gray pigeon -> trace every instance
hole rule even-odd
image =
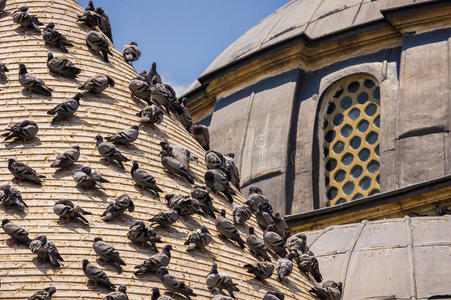
[[[191,191],[191,197],[196,200],[199,204],[203,212],[213,218],[216,218],[215,212],[219,212],[213,205],[213,200],[209,193],[210,193],[210,189],[208,187],[204,186],[194,186],[194,187]]]
[[[30,242],[29,249],[34,253],[38,255],[41,260],[49,261],[53,266],[57,267],[61,267],[59,261],[64,261],[58,251],[56,247],[53,243],[49,241],[45,235],[41,235],[36,238]]]
[[[243,205],[238,205],[234,207],[232,213],[235,226],[236,225],[244,225],[247,221],[251,219],[252,215],[252,210],[246,201]]]
[[[143,275],[146,273],[157,273],[160,267],[164,267],[168,266],[169,263],[171,258],[171,253],[172,247],[171,245],[167,245],[165,246],[164,246],[161,252],[153,255],[146,260],[140,265],[135,266],[135,269],[139,269],[133,273],[136,275]]]
[[[122,285],[120,286],[119,286],[118,290],[114,292],[112,292],[103,297],[102,300],[127,300],[129,299],[126,292],[127,289],[126,286]]]
[[[191,170],[190,166],[190,162],[199,160],[197,158],[192,156],[190,151],[187,149],[179,145],[171,146],[166,142],[160,142],[163,151],[164,151],[170,156],[176,159],[179,163],[183,164],[183,165],[189,173],[191,177],[195,177],[194,173]]]
[[[264,203],[260,203],[258,206],[258,210],[256,214],[256,218],[257,224],[261,227],[259,228],[265,229],[270,225],[274,225],[274,221],[272,216],[269,212],[266,205]],[[252,200],[248,200],[248,203],[252,203]]]
[[[240,236],[238,231],[234,224],[225,218],[226,214],[226,210],[222,209],[215,224],[218,231],[221,235],[230,240],[232,240],[238,243],[240,247],[240,248],[244,249],[245,247],[244,242]]]
[[[290,230],[288,225],[284,218],[284,217],[281,216],[279,212],[276,212],[276,213],[273,219],[276,231],[284,240],[285,241],[287,240],[290,235]]]
[[[318,297],[319,299],[324,300],[340,300],[342,297],[342,283],[340,282],[337,283],[333,281],[327,281],[323,283],[322,284],[322,288],[318,287],[313,287],[313,288],[309,290],[310,294],[311,294]]]
[[[167,295],[161,295],[160,290],[158,288],[154,287],[152,289],[152,295],[151,300],[174,300],[173,298]]]
[[[253,204],[252,208],[255,213],[257,213],[259,204],[264,204],[269,210],[270,214],[272,214],[272,208],[269,201],[263,194],[262,190],[257,187],[253,186],[249,188],[249,195],[247,199],[247,200],[251,200]]]
[[[234,299],[230,297],[225,294],[221,289],[217,288],[214,288],[210,290],[210,292],[212,296],[211,300],[232,300]]]
[[[82,23],[89,27],[93,28],[97,26],[100,26],[100,16],[95,12],[95,8],[93,4],[93,1],[90,0],[88,3],[87,7],[86,7],[83,15],[77,15],[77,21]]]
[[[161,84],[162,82],[161,77],[158,73],[156,69],[157,67],[156,62],[152,62],[151,68],[149,72],[146,77],[146,81],[149,85],[149,87],[152,83],[152,80],[155,79],[155,83],[156,82]]]
[[[132,127],[123,131],[118,132],[111,136],[105,137],[108,142],[116,143],[124,145],[128,145],[133,142],[137,140],[139,133],[139,126],[135,125],[132,126]]]
[[[109,18],[102,8],[103,7],[97,7],[95,10],[96,13],[100,16],[100,20],[99,27],[102,32],[108,37],[111,42],[112,43],[113,43],[113,39],[112,34],[111,27],[110,23]]]
[[[124,46],[122,53],[126,62],[130,64],[132,63],[130,62],[136,61],[140,58],[141,54],[141,52],[139,48],[138,47],[136,42],[132,41],[127,45]]]
[[[84,94],[78,93],[76,95],[69,99],[68,99],[62,103],[59,104],[55,107],[47,112],[48,115],[54,115],[53,119],[52,119],[51,123],[59,122],[64,120],[68,121],[75,113],[78,109],[80,104],[80,100]]]
[[[86,6],[85,11],[95,11],[95,8],[92,0],[89,0],[88,3],[87,8]]]
[[[312,275],[314,279],[318,282],[322,282],[322,276],[319,269],[319,265],[317,260],[315,256],[308,254],[303,254],[299,256],[298,261],[298,266],[299,270],[303,273]]]
[[[1,203],[6,207],[16,206],[22,209],[28,208],[28,205],[23,201],[22,196],[19,190],[18,191],[15,187],[8,185],[10,184],[5,184],[0,186],[0,190],[2,194],[0,198]]]
[[[285,247],[285,243],[283,239],[279,234],[275,232],[275,229],[273,225],[269,225],[267,229],[267,230],[264,231],[263,236],[265,244],[268,248],[281,257],[286,257],[287,253]]]
[[[176,100],[170,89],[169,90],[165,84],[159,83],[155,76],[154,76],[151,81],[149,85],[150,89],[150,94],[151,98],[157,105],[165,107],[166,111],[169,116],[170,113],[170,108],[172,104]]]
[[[218,169],[210,169],[205,173],[204,178],[206,184],[212,191],[217,192],[219,191],[223,193],[231,204],[232,203],[234,202],[232,195],[236,194],[234,190],[230,187],[229,182],[225,173]]]
[[[13,19],[14,23],[19,24],[22,28],[26,30],[30,30],[38,32],[41,32],[39,26],[44,25],[43,23],[39,22],[38,18],[35,16],[28,13],[28,9],[30,9],[26,6],[22,6],[13,12]]]
[[[235,300],[234,291],[239,291],[238,287],[237,289],[237,284],[233,283],[233,281],[231,277],[225,274],[219,274],[217,268],[217,264],[215,263],[214,262],[210,271],[207,275],[206,280],[207,287],[210,289],[216,288],[223,289],[227,290],[230,296]]]
[[[139,167],[138,162],[134,161],[131,170],[131,176],[132,178],[141,189],[146,189],[155,193],[158,198],[159,198],[159,192],[164,192],[156,185],[156,181],[154,177],[148,172],[140,168]]]
[[[234,157],[234,153],[229,153],[225,155],[224,156],[224,166],[225,170],[229,175],[230,173],[230,181],[240,192],[240,178],[239,171],[235,164]]]
[[[291,236],[287,239],[285,244],[288,251],[291,252],[296,251],[294,252],[299,252],[303,254],[307,253],[308,249],[308,247],[306,243],[306,238],[305,234],[301,233],[298,233],[292,236]]]
[[[135,114],[141,118],[139,122],[142,124],[150,124],[148,125],[161,124],[163,121],[163,115],[164,115],[163,111],[160,107],[152,105],[148,106],[147,106],[142,110],[139,113]]]
[[[145,101],[148,105],[152,105],[150,98],[150,87],[145,80],[145,77],[144,70],[139,76],[134,78],[130,80],[129,85],[129,89],[133,96],[134,96]]]
[[[69,42],[65,36],[56,30],[54,29],[56,25],[52,22],[50,22],[45,28],[43,32],[43,38],[46,44],[50,45],[51,46],[57,47],[63,51],[64,53],[68,53],[68,51],[66,47],[70,47],[74,45],[73,44]]]
[[[38,175],[34,169],[23,163],[17,161],[12,158],[8,158],[8,168],[9,170],[16,180],[21,181],[28,181],[37,184],[42,185],[42,178],[46,178],[46,177],[42,175]]]
[[[209,169],[219,169],[225,172],[225,159],[223,155],[219,152],[214,150],[210,150],[206,152],[205,157],[205,162],[208,170]]]
[[[204,125],[199,124],[195,124],[191,127],[190,131],[191,135],[196,139],[203,148],[204,150],[209,151],[210,149],[210,139],[208,127]]]
[[[142,245],[141,246],[143,249],[146,245],[156,251],[157,249],[156,243],[160,243],[162,242],[161,238],[157,236],[157,234],[150,229],[146,227],[145,223],[141,221],[138,221],[131,225],[127,234],[128,239],[134,243]]]
[[[120,153],[113,144],[109,142],[104,142],[103,137],[97,134],[96,139],[96,147],[98,151],[101,155],[103,157],[109,162],[113,161],[117,162],[122,169],[125,169],[123,162],[125,162],[129,161],[129,159]]]
[[[120,258],[120,254],[119,253],[115,248],[108,244],[104,242],[102,238],[98,237],[97,236],[94,240],[93,248],[94,250],[100,257],[103,262],[108,263],[114,266],[117,270],[120,275],[123,272],[122,265],[125,266],[126,265],[124,261]]]
[[[281,258],[277,261],[276,268],[278,275],[277,279],[282,282],[286,282],[287,281],[286,277],[290,275],[292,273],[293,267],[293,263],[292,261],[295,256],[295,253],[288,253],[286,257],[285,258]]]
[[[166,203],[167,207],[171,209],[177,210],[178,215],[185,218],[194,214],[198,214],[202,216],[207,217],[207,215],[202,211],[200,206],[196,200],[188,196],[169,194],[165,195]]]
[[[213,241],[213,238],[210,233],[206,227],[202,225],[201,228],[196,230],[190,234],[187,240],[188,241],[185,241],[184,245],[188,246],[186,251],[191,251],[195,249],[198,249],[202,251],[205,247]]]
[[[95,94],[99,94],[103,92],[104,90],[110,86],[113,87],[115,86],[115,81],[110,77],[106,75],[95,75],[85,82],[79,89],[91,93]]]
[[[161,282],[165,287],[167,289],[174,293],[178,293],[184,295],[187,299],[191,300],[191,296],[197,296],[190,287],[187,286],[184,282],[179,280],[175,277],[169,274],[167,269],[165,267],[161,267],[158,271],[158,274]]]
[[[4,13],[3,12],[6,6],[6,0],[0,0],[0,13]]]
[[[250,264],[246,264],[245,263],[244,268],[246,268],[247,272],[252,274],[256,277],[255,278],[261,281],[263,281],[268,278],[272,275],[274,270],[274,266],[270,263],[264,262],[258,262],[254,265]]]
[[[56,202],[53,209],[54,213],[67,222],[71,220],[79,220],[86,224],[89,224],[89,222],[85,217],[85,215],[91,215],[92,213],[86,211],[81,208],[81,207],[69,200],[60,200]]]
[[[164,151],[160,151],[161,159],[161,163],[171,175],[178,175],[181,177],[185,178],[190,184],[194,184],[194,180],[189,169],[175,158],[171,156],[170,156],[168,152],[163,150]]]
[[[78,186],[85,189],[90,189],[99,188],[105,190],[101,183],[108,182],[110,182],[109,181],[105,179],[100,175],[95,172],[89,167],[85,166],[78,170],[74,173],[73,177]]]
[[[284,294],[278,291],[269,291],[264,295],[263,300],[284,300]]]
[[[28,120],[24,120],[24,121],[13,123],[8,126],[5,130],[9,132],[2,134],[3,137],[5,137],[4,141],[7,141],[13,138],[15,138],[20,139],[24,141],[28,141],[34,138],[36,135],[39,129],[37,123],[33,121]]]
[[[77,162],[80,156],[80,146],[76,145],[71,148],[70,148],[59,154],[57,156],[55,160],[51,165],[52,168],[60,168],[67,169],[71,167],[75,162]]]
[[[53,53],[48,53],[48,55],[47,66],[50,71],[63,77],[68,78],[75,79],[81,73],[81,69],[75,66],[75,64],[68,59],[64,57],[54,57]]]
[[[29,237],[29,233],[23,228],[17,225],[12,223],[7,219],[3,219],[2,222],[2,227],[5,233],[11,237],[11,242],[8,242],[9,247],[10,246],[17,242],[18,244],[22,244],[28,246],[30,245],[31,241]]]
[[[451,215],[451,210],[449,209],[445,206],[441,206],[438,204],[436,204],[435,211],[434,211],[437,216]]]
[[[189,133],[191,128],[193,124],[193,123],[190,111],[187,107],[188,98],[184,97],[183,98],[173,102],[171,107],[174,113],[176,118],[185,128]]]
[[[178,211],[181,209],[177,208],[173,210],[163,211],[162,211],[156,214],[156,215],[147,221],[151,222],[150,226],[156,225],[157,224],[160,226],[168,228],[179,219],[179,215]]]
[[[108,63],[109,63],[109,60],[108,55],[114,56],[113,55],[109,48],[110,48],[110,43],[106,37],[102,33],[95,31],[89,31],[86,37],[86,44],[89,50],[94,52],[97,54],[101,53],[104,61]]]
[[[51,300],[53,294],[55,294],[57,290],[56,289],[55,287],[48,287],[38,291],[28,298],[28,300]]]
[[[252,255],[253,255],[259,259],[261,258],[270,263],[271,259],[267,252],[268,250],[263,240],[262,240],[255,235],[255,232],[253,227],[249,227],[249,233],[246,240],[246,243],[248,246]]]
[[[125,211],[128,210],[129,212],[133,212],[134,210],[134,204],[130,197],[128,195],[124,194],[115,199],[116,200],[111,201],[101,216],[103,221],[108,222],[106,221],[111,221],[113,218],[122,217]]]
[[[6,81],[7,79],[6,73],[10,71],[9,70],[4,63],[0,62],[0,81]]]
[[[116,286],[112,283],[106,273],[98,268],[92,264],[91,265],[87,259],[83,259],[82,264],[82,268],[84,273],[89,280],[89,282],[94,283],[93,289],[97,287],[97,285],[99,285],[106,288],[111,290],[115,290]]]
[[[30,94],[33,92],[39,94],[41,94],[47,96],[51,96],[53,90],[46,86],[43,80],[32,75],[27,71],[26,66],[22,63],[20,64],[19,65],[19,82]]]

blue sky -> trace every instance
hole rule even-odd
[[[153,60],[157,62],[159,72],[165,81],[173,85],[179,94],[192,83],[224,49],[261,20],[289,1],[287,0],[94,0],[94,6],[102,6],[110,18],[115,45],[121,52],[123,46],[133,40],[137,42],[142,54],[140,61],[133,63],[138,72],[149,69]],[[87,4],[88,0],[78,0],[79,4],[84,8]]]

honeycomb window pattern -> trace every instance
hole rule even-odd
[[[335,205],[363,198],[380,192],[380,182],[379,178],[380,168],[380,157],[379,152],[380,136],[380,92],[378,84],[371,77],[360,74],[348,77],[333,85],[324,96],[326,105],[323,127],[324,139],[323,152],[325,160],[325,175],[326,193],[329,205]]]

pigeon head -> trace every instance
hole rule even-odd
[[[77,145],[73,146],[72,148],[77,150],[80,151],[80,147]]]
[[[92,174],[92,169],[90,167],[86,166],[84,167],[82,167],[81,170],[83,172],[89,176]]]
[[[0,186],[0,190],[2,190],[5,195],[7,195],[11,192],[10,191],[11,188],[9,184],[5,184]]]
[[[19,74],[26,74],[27,72],[26,66],[22,63],[20,64],[19,65]]]
[[[151,68],[151,72],[154,71],[152,72],[156,72],[156,66],[157,68],[156,62],[152,62]]]
[[[126,294],[126,290],[127,290],[126,286],[122,285],[120,287],[119,285],[118,291],[122,292],[122,293]]]
[[[296,257],[296,253],[295,252],[291,252],[286,255],[286,259],[290,260],[290,261]]]
[[[342,293],[342,289],[343,283],[342,282],[338,282],[337,284],[337,288],[340,292],[341,293]]]
[[[9,220],[5,218],[5,219],[2,220],[2,227],[6,224],[10,222],[10,220]]]
[[[37,237],[36,236],[35,240],[39,240],[40,241],[44,244],[47,243],[47,237],[45,235],[41,235]]]
[[[224,218],[226,216],[226,212],[225,209],[221,209],[220,212],[220,217]]]
[[[99,6],[99,8],[98,6],[95,10],[95,12],[99,14],[103,14],[104,12],[103,8]]]
[[[115,86],[115,82],[111,77],[107,76],[106,75],[108,82],[108,84],[112,87],[114,87]]]
[[[215,263],[213,263],[212,266],[210,273],[217,273],[218,272],[217,269],[217,264]]]
[[[169,274],[167,268],[164,267],[160,267],[158,271],[158,275],[161,276]]]
[[[103,137],[99,135],[98,135],[94,138],[98,141],[96,142],[103,142]]]
[[[22,6],[20,7],[15,11],[18,12],[20,11],[21,12],[27,12],[29,8],[26,6]]]
[[[262,195],[263,193],[261,189],[257,187],[253,186],[249,188],[249,194],[257,193]]]
[[[75,99],[77,101],[79,101],[83,96],[83,94],[82,93],[78,93],[72,98]]]
[[[54,58],[53,53],[49,52],[48,55],[48,60],[46,61],[49,61],[53,59]]]
[[[83,259],[82,264],[83,271],[85,271],[87,266],[89,263],[90,262],[86,259]]]
[[[172,245],[165,245],[162,251],[164,253],[169,253],[172,249]]]
[[[200,229],[202,233],[209,233],[208,228],[207,230],[206,226],[202,225]]]
[[[55,28],[55,23],[51,22],[45,27],[47,28],[51,28],[51,29]]]
[[[255,227],[250,227],[248,228],[249,234],[254,234],[255,233],[254,228]]]
[[[131,200],[130,199],[128,206],[128,208],[127,208],[129,212],[133,212],[135,208],[134,205],[133,201]]]
[[[137,46],[137,42],[133,41],[132,41],[128,44],[131,45]]]
[[[11,166],[15,161],[13,158],[9,158],[8,161],[8,166]]]
[[[133,174],[139,167],[139,165],[137,161],[133,160],[132,163],[131,174]]]
[[[165,149],[169,147],[169,143],[164,141],[159,143],[163,150],[164,149]]]
[[[277,212],[275,213],[275,217],[277,220],[281,220],[281,217],[279,212]]]
[[[93,241],[94,243],[99,241],[103,241],[103,239],[99,237],[95,237]]]
[[[171,200],[174,196],[174,194],[168,194],[164,196],[164,197],[167,202],[168,204],[170,200],[171,202]]]
[[[160,291],[157,287],[153,287],[152,290],[152,296],[151,300],[156,300],[161,296]]]
[[[56,294],[56,288],[54,287],[48,287],[43,290],[47,291],[50,296],[52,296],[55,292]]]
[[[138,125],[133,125],[131,128],[137,131],[141,130],[140,129]]]

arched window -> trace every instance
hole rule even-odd
[[[380,170],[380,94],[379,85],[375,79],[365,74],[358,74],[349,76],[333,84],[324,94],[322,101],[324,108],[319,112],[323,115],[322,130],[323,137],[324,179],[325,189],[329,205],[333,205],[347,202],[378,193],[380,189],[380,180],[379,176]]]

